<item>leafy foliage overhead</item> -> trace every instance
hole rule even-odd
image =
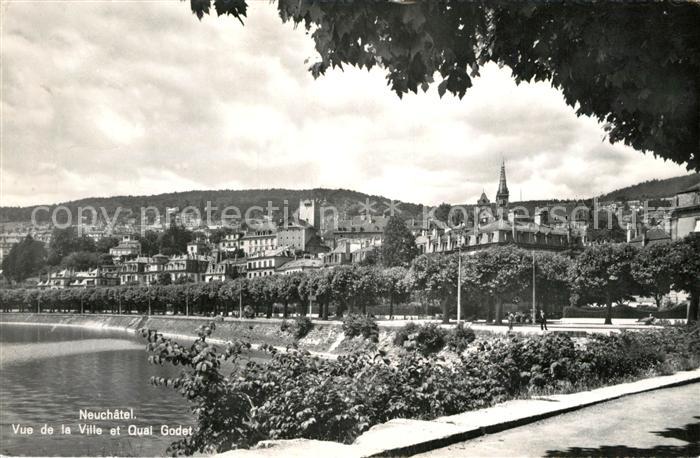
[[[281,20],[303,25],[313,38],[320,58],[309,69],[316,78],[329,69],[349,65],[370,69],[376,65],[386,69],[388,85],[400,96],[408,92],[426,91],[438,75],[438,91],[441,96],[448,92],[462,98],[485,63],[492,62],[510,67],[516,81],[548,81],[562,92],[566,103],[575,108],[577,114],[591,116],[604,122],[611,142],[623,142],[640,151],[651,151],[657,156],[687,165],[688,169],[700,170],[700,115],[698,74],[700,67],[700,5],[692,3],[635,3],[529,2],[437,0],[423,1],[355,1],[279,0],[277,4]],[[240,19],[246,14],[245,0],[224,2],[217,0],[214,4],[219,15],[230,14]],[[192,10],[200,18],[210,10],[210,0],[192,0]]]

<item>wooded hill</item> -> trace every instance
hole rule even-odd
[[[48,206],[50,211],[59,205],[69,208],[73,215],[77,215],[78,208],[91,206],[98,209],[102,206],[111,218],[115,213],[117,208],[121,206],[120,216],[126,217],[130,214],[139,219],[141,208],[156,207],[163,216],[166,208],[176,207],[180,210],[192,205],[203,213],[207,202],[220,211],[227,206],[236,206],[243,212],[253,206],[267,207],[269,201],[279,209],[280,216],[286,199],[290,215],[298,208],[300,199],[315,199],[325,205],[334,207],[338,210],[340,218],[353,216],[361,213],[363,209],[361,204],[368,200],[375,203],[372,207],[372,214],[381,214],[387,211],[390,198],[344,189],[317,188],[302,190],[274,188],[270,189],[226,190],[200,190],[144,196],[123,196],[87,198]],[[599,196],[599,201],[657,199],[663,197],[669,197],[700,182],[700,173],[696,173],[663,180],[652,180],[623,188]],[[552,199],[512,202],[513,205],[521,205],[534,212],[534,208],[561,205],[569,210],[578,205],[592,204],[591,200],[581,201]],[[0,222],[30,222],[32,212],[36,206],[27,207],[0,207]],[[400,202],[399,208],[403,217],[421,219],[423,211],[423,204]],[[48,221],[48,212],[42,211],[37,214],[40,223]],[[212,211],[214,220],[218,219],[220,212]],[[475,203],[460,204],[472,209]]]
[[[77,215],[78,208],[92,207],[99,210],[102,206],[111,218],[120,207],[120,216],[127,217],[130,210],[133,217],[140,218],[141,208],[154,207],[164,216],[166,208],[177,207],[180,211],[187,207],[192,206],[200,210],[203,215],[208,201],[213,209],[212,214],[214,220],[218,219],[220,211],[229,206],[236,206],[242,213],[252,206],[267,208],[269,201],[282,214],[286,199],[290,215],[298,208],[300,199],[315,199],[323,205],[336,207],[341,217],[359,214],[362,208],[360,204],[368,200],[375,203],[372,208],[374,213],[380,214],[387,209],[390,199],[382,196],[372,195],[345,189],[333,189],[319,188],[303,190],[296,190],[276,188],[272,189],[220,190],[207,191],[200,190],[145,196],[120,196],[96,198],[87,198],[48,206],[50,211],[60,205],[70,208],[72,215]],[[32,212],[36,205],[27,207],[0,207],[0,222],[21,221],[30,221]],[[399,208],[406,217],[418,217],[422,211],[422,205],[401,202]],[[48,222],[47,211],[41,211],[36,214],[40,222]]]
[[[598,197],[600,201],[617,201],[640,200],[654,199],[673,196],[677,193],[699,183],[700,183],[700,173],[696,173],[662,180],[655,179],[647,181],[634,185],[618,189]]]

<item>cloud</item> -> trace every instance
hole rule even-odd
[[[424,204],[475,202],[483,189],[494,198],[501,159],[506,159],[512,198],[561,198],[588,196],[651,178],[664,178],[685,173],[683,168],[605,141],[602,127],[594,120],[577,117],[558,92],[545,83],[515,85],[508,69],[489,64],[462,101],[448,95],[440,100],[435,89],[400,99],[388,89],[382,69],[333,71],[315,81],[307,71],[305,59],[314,57],[313,41],[302,30],[281,22],[273,4],[252,1],[245,28],[232,18],[205,17],[201,22],[191,15],[186,3],[39,2],[6,4],[2,32],[2,206],[50,203],[91,196],[149,194],[196,189],[287,187],[291,188],[342,187]]]

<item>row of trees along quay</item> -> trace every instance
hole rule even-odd
[[[687,292],[691,297],[686,316],[689,321],[697,321],[700,289],[700,235],[694,234],[684,239],[666,244],[652,245],[639,249],[626,244],[604,244],[589,246],[576,256],[545,252],[533,252],[509,245],[468,253],[430,254],[413,257],[416,253],[399,247],[389,258],[393,265],[352,265],[257,278],[239,278],[226,282],[197,283],[150,286],[101,287],[89,289],[0,289],[0,300],[3,311],[49,312],[204,315],[271,316],[280,313],[285,318],[291,313],[306,314],[315,306],[321,319],[352,313],[392,316],[418,310],[427,315],[441,314],[445,323],[456,313],[457,286],[459,275],[462,316],[467,319],[485,319],[501,323],[504,304],[529,304],[534,279],[536,286],[535,302],[555,317],[568,305],[600,304],[606,306],[606,323],[611,323],[613,304],[623,304],[634,295],[654,297],[658,305],[671,290]],[[410,302],[419,302],[423,307],[409,307]]]

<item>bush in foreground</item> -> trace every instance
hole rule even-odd
[[[398,331],[394,340],[395,345],[400,346],[408,350],[415,350],[426,356],[437,353],[445,347],[448,332],[435,323],[429,323],[421,326],[409,322]]]
[[[345,317],[342,324],[343,331],[346,337],[351,338],[361,336],[374,342],[378,342],[379,330],[375,319],[369,316],[352,314]]]
[[[473,330],[473,329],[460,323],[454,329],[450,330],[447,340],[447,346],[454,352],[461,353],[467,349],[469,345],[477,338]]]
[[[627,379],[700,366],[700,333],[697,327],[681,327],[590,337],[586,342],[578,343],[566,335],[548,334],[543,336],[478,339],[454,362],[450,363],[415,352],[404,352],[391,361],[382,353],[359,352],[331,360],[318,359],[298,350],[279,352],[268,346],[261,348],[271,354],[271,361],[264,363],[239,361],[250,346],[243,342],[230,343],[224,348],[217,348],[206,342],[214,329],[213,323],[198,330],[199,338],[189,347],[183,347],[153,330],[141,330],[147,339],[151,362],[158,364],[170,363],[184,367],[181,376],[175,379],[153,378],[151,383],[174,387],[191,402],[198,423],[195,433],[172,444],[169,451],[175,454],[207,453],[250,446],[263,439],[304,438],[350,442],[373,425],[395,418],[428,419],[485,407],[535,391],[557,392],[586,389]],[[221,374],[222,361],[238,362],[229,376]]]
[[[300,316],[291,321],[285,320],[281,323],[280,328],[282,331],[287,332],[293,334],[294,338],[298,340],[306,336],[310,332],[313,327],[313,323],[310,318],[304,316]]]
[[[434,323],[429,323],[420,325],[410,322],[397,331],[396,335],[393,341],[394,345],[401,347],[407,350],[415,350],[426,356],[440,352],[446,347],[456,353],[460,353],[467,349],[470,343],[474,341],[476,337],[474,332],[470,327],[466,327],[461,323],[453,329],[447,330]]]

